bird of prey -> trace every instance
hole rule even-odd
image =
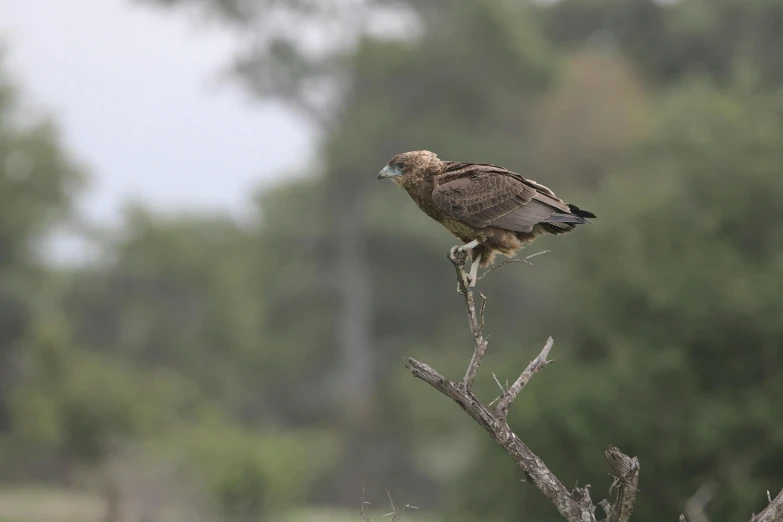
[[[433,152],[422,150],[402,153],[394,156],[378,174],[378,179],[390,179],[407,192],[422,211],[441,224],[465,243],[460,248],[471,255],[470,286],[476,283],[478,266],[488,266],[497,252],[511,257],[526,243],[532,242],[539,234],[563,234],[571,231],[579,224],[589,223],[588,218],[596,218],[594,214],[562,201],[548,188],[507,169],[490,164],[442,161]]]

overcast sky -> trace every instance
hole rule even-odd
[[[82,203],[83,213],[98,221],[115,221],[124,201],[134,198],[163,209],[224,209],[237,213],[246,207],[253,189],[310,160],[312,137],[304,123],[280,107],[251,104],[238,88],[219,79],[218,74],[231,58],[232,42],[229,36],[186,17],[184,13],[159,10],[124,0],[0,0],[0,39],[8,46],[11,70],[29,100],[56,115],[69,149],[90,168],[94,180]]]

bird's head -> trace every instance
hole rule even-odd
[[[424,176],[431,172],[438,172],[441,162],[435,153],[424,150],[401,153],[392,157],[384,168],[378,173],[378,179],[390,179],[400,186],[408,179]]]

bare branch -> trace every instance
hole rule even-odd
[[[547,467],[542,460],[531,451],[512,431],[503,419],[496,418],[493,412],[462,386],[447,379],[429,366],[411,358],[405,358],[407,367],[414,376],[422,380],[453,400],[487,431],[490,435],[511,457],[526,474],[529,480],[550,500],[565,519],[570,522],[595,521],[592,512],[587,513],[561,482]]]
[[[498,417],[505,419],[511,405],[518,395],[527,384],[534,374],[538,372],[551,362],[547,358],[554,342],[552,337],[551,336],[538,356],[530,362],[527,367],[509,389],[504,392],[495,410]]]
[[[770,502],[767,507],[758,514],[753,516],[750,520],[750,522],[783,522],[783,490],[781,490],[775,498]]]
[[[545,250],[522,258],[518,258],[506,261],[493,266],[484,272],[485,273],[476,279],[480,280],[484,278],[491,272],[506,265],[513,263],[525,263],[532,266],[534,264],[528,260],[535,257],[552,252],[549,250]]]
[[[448,257],[454,265],[458,284],[458,290],[464,297],[469,323],[474,340],[474,352],[462,383],[452,382],[427,365],[411,358],[405,358],[406,365],[414,376],[426,382],[453,400],[490,434],[493,439],[504,449],[524,472],[529,482],[533,483],[553,504],[563,517],[570,522],[595,522],[594,509],[589,493],[589,486],[570,492],[547,467],[542,460],[531,451],[507,425],[505,415],[509,407],[533,375],[549,363],[547,357],[554,341],[550,338],[542,351],[511,387],[502,393],[498,407],[494,411],[479,401],[471,391],[478,368],[487,346],[482,330],[483,322],[477,314],[473,291],[463,266],[467,259],[467,253],[455,246],[449,253]],[[482,295],[482,310],[486,300]]]
[[[365,506],[370,504],[371,503],[365,501],[365,492],[364,487],[362,487],[361,508],[360,513],[365,522],[371,522],[371,521],[368,517],[365,512]]]
[[[396,522],[398,519],[398,514],[393,502],[392,498],[388,490],[386,490],[390,503],[390,506],[392,510],[392,512],[385,515],[383,516],[386,517],[390,517],[390,522]]]
[[[607,499],[602,499],[598,504],[602,509],[608,518],[612,508],[611,502],[610,504]]]
[[[617,499],[607,515],[607,522],[628,522],[632,514],[637,490],[640,466],[637,457],[630,458],[617,448],[611,445],[606,451],[605,454],[609,463],[614,481],[612,487],[618,487]]]
[[[471,392],[480,363],[487,346],[487,342],[482,333],[482,327],[476,312],[476,309],[472,285],[469,284],[468,275],[463,268],[463,266],[467,258],[467,253],[463,251],[458,247],[453,247],[448,256],[454,265],[456,271],[460,292],[464,296],[470,329],[474,339],[474,352],[463,380],[463,385],[467,392]]]
[[[483,330],[485,322],[485,320],[484,322],[487,298],[484,294],[480,292],[479,294],[482,300],[480,310],[480,326]]]

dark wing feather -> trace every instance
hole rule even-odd
[[[475,227],[483,228],[499,218],[518,209],[532,199],[535,191],[529,187],[510,177],[482,172],[475,172],[470,175],[453,179],[439,185],[432,193],[433,201],[439,209]]]
[[[448,163],[438,178],[438,186],[432,193],[433,201],[439,209],[477,228],[492,226],[519,232],[531,232],[533,226],[554,216],[570,216],[569,207],[547,188],[510,171],[493,165],[462,163]],[[585,222],[574,215],[577,220],[572,222]]]

